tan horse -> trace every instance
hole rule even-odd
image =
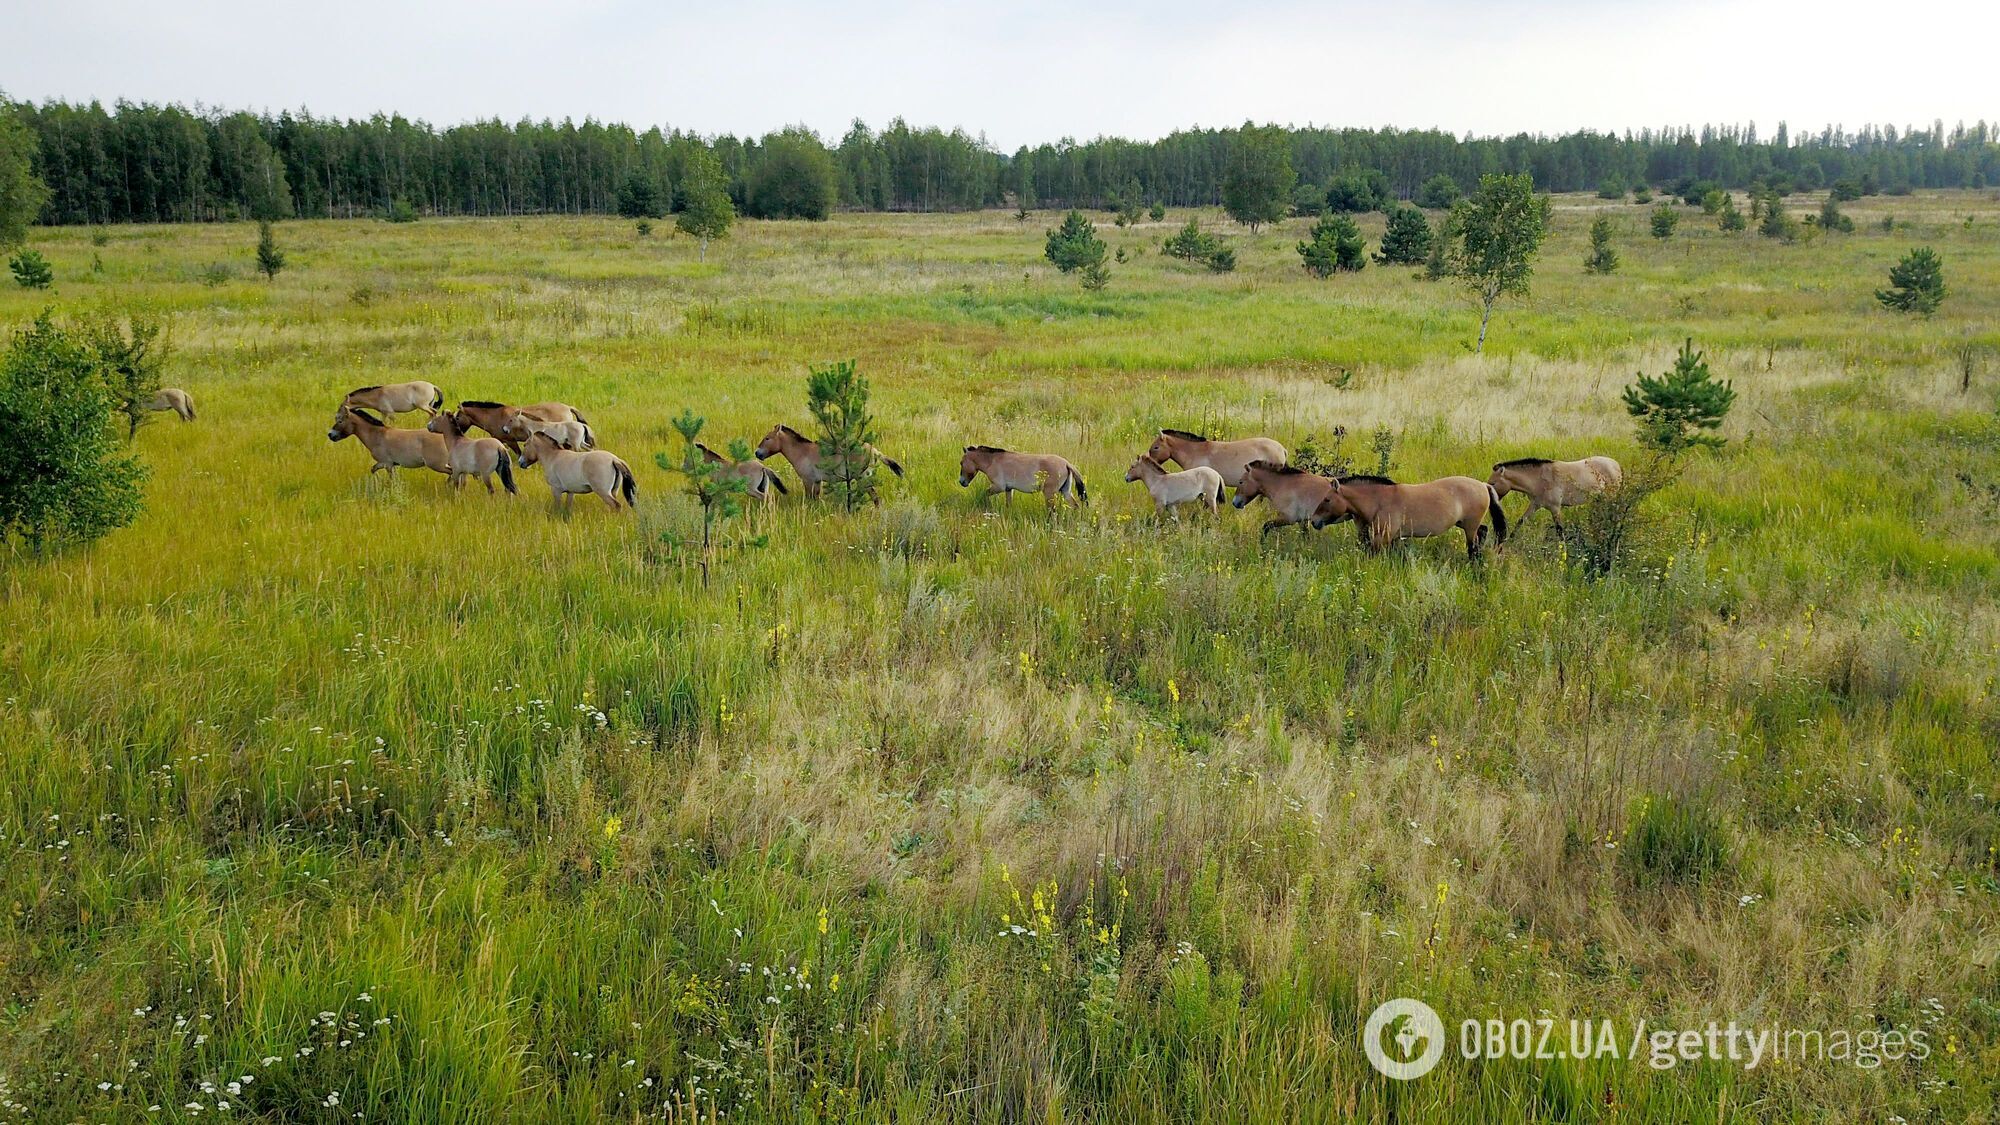
[[[574,494],[596,493],[613,512],[621,509],[617,496],[622,494],[627,509],[636,506],[636,482],[630,467],[617,456],[603,450],[579,451],[564,449],[546,434],[535,434],[525,442],[519,460],[521,469],[540,463],[554,498],[566,513],[572,508]]]
[[[773,427],[756,447],[755,456],[761,461],[775,454],[782,454],[801,478],[806,496],[817,499],[824,483],[833,478],[826,465],[822,465],[818,443],[788,426],[780,424]],[[868,445],[866,452],[871,461],[878,460],[900,478],[904,469],[898,462],[886,456],[876,447]]]
[[[1259,497],[1265,498],[1276,514],[1276,518],[1266,521],[1259,536],[1283,527],[1297,525],[1303,532],[1318,508],[1335,489],[1334,482],[1323,476],[1292,467],[1254,460],[1247,465],[1232,501],[1234,507],[1240,510]]]
[[[349,392],[343,400],[343,406],[352,409],[368,409],[377,411],[386,417],[405,412],[422,411],[429,415],[435,415],[443,404],[444,396],[437,386],[426,381],[416,380],[401,383],[363,387]]]
[[[195,421],[196,413],[190,394],[178,388],[161,388],[146,405],[146,410],[154,412],[173,412],[184,422]]]
[[[1214,468],[1201,466],[1170,473],[1156,460],[1143,454],[1129,467],[1125,482],[1143,482],[1156,504],[1156,513],[1165,512],[1181,504],[1191,502],[1203,504],[1213,513],[1219,510],[1224,491],[1224,480]]]
[[[1362,543],[1371,551],[1379,552],[1400,539],[1430,537],[1459,527],[1465,534],[1469,556],[1477,559],[1486,538],[1485,518],[1491,517],[1496,548],[1506,540],[1507,521],[1494,488],[1470,477],[1453,476],[1413,485],[1400,484],[1381,476],[1351,476],[1340,478],[1311,519],[1314,529],[1347,518],[1355,519]]]
[[[696,443],[696,447],[708,462],[722,467],[717,470],[717,476],[731,476],[744,481],[747,495],[770,503],[775,500],[772,489],[778,494],[788,494],[788,488],[776,473],[756,460],[734,461],[700,443]]]
[[[1586,503],[1619,486],[1622,480],[1622,469],[1618,462],[1606,456],[1593,456],[1573,461],[1558,461],[1532,457],[1500,462],[1494,465],[1488,483],[1501,498],[1518,489],[1529,497],[1529,506],[1515,521],[1518,527],[1538,508],[1550,510],[1556,529],[1562,530],[1561,512],[1565,508]]]
[[[1203,436],[1185,431],[1168,429],[1161,431],[1148,450],[1147,457],[1162,464],[1171,461],[1185,469],[1206,466],[1218,472],[1227,485],[1237,487],[1249,462],[1260,460],[1282,466],[1288,462],[1287,450],[1275,440],[1261,437],[1227,441],[1211,441]]]
[[[524,417],[549,422],[585,421],[579,411],[561,402],[547,402],[518,407],[485,400],[470,400],[459,403],[457,424],[461,430],[481,429],[504,443],[517,454],[530,433],[516,424]]]
[[[558,422],[544,421],[522,412],[503,426],[503,431],[522,441],[536,433],[545,433],[560,445],[571,450],[585,451],[596,447],[595,435],[586,422],[574,420]]]
[[[451,474],[449,453],[444,438],[437,434],[422,430],[391,427],[367,412],[343,406],[337,410],[334,422],[327,435],[330,442],[338,442],[350,436],[358,438],[375,460],[369,472],[399,468],[428,468],[440,473]]]
[[[451,412],[439,412],[425,427],[426,431],[442,436],[447,446],[450,485],[461,490],[467,477],[475,476],[482,480],[490,494],[495,491],[493,477],[497,474],[507,493],[517,494],[508,452],[501,442],[491,437],[473,438],[466,435]]]
[[[964,447],[958,482],[961,487],[968,487],[977,474],[984,472],[990,485],[981,497],[982,501],[995,494],[1003,494],[1010,503],[1013,492],[1042,491],[1047,503],[1056,503],[1065,496],[1079,506],[1089,503],[1085,481],[1073,464],[1058,455],[1021,453],[984,445]]]

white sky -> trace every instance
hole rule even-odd
[[[1442,128],[1481,135],[1755,121],[1765,136],[1783,119],[1795,130],[2000,118],[2000,0],[1907,0],[1887,6],[1838,0],[1546,0],[1537,4],[1490,0],[1256,0],[1200,4],[1182,0],[811,3],[799,0],[688,3],[590,0],[0,0],[0,89],[16,99],[142,100],[352,116],[392,110],[442,126],[473,118],[572,117],[752,135],[800,121],[834,141],[856,116],[879,128],[892,117],[985,133],[996,147],[1105,134],[1151,139],[1179,127],[1264,122]]]

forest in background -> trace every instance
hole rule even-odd
[[[894,121],[879,132],[858,121],[832,146],[802,127],[750,138],[584,121],[477,121],[441,128],[396,114],[344,120],[291,111],[271,115],[122,101],[110,106],[52,101],[0,105],[27,125],[36,141],[33,168],[51,191],[38,219],[44,224],[204,221],[245,218],[626,213],[673,210],[691,151],[706,147],[718,157],[739,211],[750,216],[822,218],[829,210],[952,211],[994,206],[1103,207],[1138,197],[1173,206],[1217,205],[1242,129],[1190,128],[1154,141],[1065,139],[1002,154],[979,135]],[[2000,126],[1881,127],[1793,134],[1782,124],[1766,138],[1752,125],[1482,138],[1425,130],[1304,127],[1283,130],[1300,184],[1322,185],[1341,174],[1378,169],[1399,198],[1411,198],[1426,179],[1443,173],[1469,189],[1483,173],[1528,171],[1543,190],[1572,191],[1708,181],[1732,188],[1780,182],[1805,191],[1850,178],[1892,193],[1918,188],[1980,188],[2000,182]]]

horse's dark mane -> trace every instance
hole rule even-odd
[[[1263,470],[1278,475],[1309,475],[1306,470],[1289,465],[1275,463],[1261,459],[1248,462],[1246,468]]]
[[[1208,441],[1206,437],[1202,435],[1183,430],[1164,428],[1160,432],[1167,435],[1194,441]]]
[[[461,400],[460,407],[489,408],[497,408],[504,409],[506,404],[487,400]]]
[[[1385,476],[1369,474],[1353,474],[1338,478],[1340,484],[1352,483],[1397,484],[1394,480]]]
[[[728,460],[704,444],[697,442],[695,446],[705,457],[708,461],[716,463],[722,463]]]
[[[801,440],[811,441],[798,431],[788,425],[780,424],[776,428],[783,432]]]
[[[965,452],[1004,453],[1008,451],[1004,448],[987,445],[972,445],[965,447]]]
[[[351,397],[354,395],[376,390],[380,389],[382,385],[369,385],[351,390],[346,397]]]
[[[1552,463],[1551,459],[1540,457],[1524,457],[1496,463],[1491,467],[1495,470],[1520,466],[1532,466],[1543,465]]]
[[[386,427],[385,423],[372,415],[365,410],[357,408],[349,408],[348,413],[352,416],[357,418],[370,425],[378,427]]]

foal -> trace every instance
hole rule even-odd
[[[444,397],[437,385],[424,381],[416,380],[401,383],[363,387],[349,392],[345,397],[342,405],[350,409],[365,408],[377,411],[385,416],[414,411],[421,411],[434,416],[442,405]]]
[[[984,500],[997,493],[1003,494],[1010,503],[1013,492],[1042,491],[1047,503],[1053,504],[1066,496],[1079,506],[1089,503],[1084,480],[1074,465],[1058,455],[1019,453],[983,444],[964,447],[958,482],[961,487],[968,487],[976,475],[983,472],[988,477],[989,487],[980,498]]]
[[[1473,478],[1454,476],[1407,486],[1379,476],[1347,476],[1339,479],[1312,517],[1312,526],[1317,529],[1346,518],[1355,519],[1362,542],[1372,552],[1380,552],[1400,539],[1436,536],[1456,527],[1464,531],[1469,557],[1478,558],[1487,535],[1484,522],[1490,514],[1496,547],[1505,541],[1508,523],[1494,488]]]
[[[1205,505],[1211,513],[1217,512],[1223,498],[1224,484],[1222,477],[1215,469],[1203,466],[1169,473],[1160,463],[1149,456],[1141,455],[1127,471],[1126,482],[1142,481],[1156,503],[1156,513],[1166,511],[1184,503],[1193,502]]]
[[[1561,512],[1564,508],[1586,503],[1619,486],[1622,479],[1622,469],[1618,462],[1606,456],[1593,456],[1573,461],[1557,461],[1533,457],[1500,462],[1494,465],[1488,483],[1501,498],[1517,489],[1529,497],[1529,506],[1515,522],[1520,526],[1538,507],[1549,510],[1557,531],[1562,530]]]
[[[327,436],[330,442],[338,442],[350,436],[358,438],[375,460],[368,473],[399,468],[428,468],[441,473],[451,474],[449,453],[444,438],[438,434],[422,430],[391,427],[367,412],[342,406],[337,412]]]
[[[536,433],[546,433],[559,445],[572,450],[583,451],[596,448],[595,434],[586,423],[579,420],[556,422],[544,421],[522,412],[503,425],[502,431],[515,439],[515,445]]]
[[[627,509],[636,505],[636,481],[628,465],[615,455],[601,450],[579,452],[562,448],[548,434],[536,434],[527,438],[518,462],[523,469],[541,463],[554,500],[560,502],[565,513],[571,510],[574,493],[596,493],[613,512],[621,510],[617,496],[622,494]]]
[[[717,470],[716,476],[730,476],[744,481],[746,494],[769,503],[775,500],[772,489],[778,494],[788,494],[788,488],[774,471],[755,460],[734,461],[698,442],[696,446],[707,462],[723,467]]]
[[[780,424],[774,426],[755,449],[755,455],[760,461],[781,453],[800,476],[806,497],[817,499],[825,482],[833,478],[833,474],[822,461],[818,443],[788,426]],[[902,466],[871,444],[865,447],[863,458],[869,462],[878,460],[900,478],[904,473]]]
[[[1233,487],[1240,485],[1244,470],[1249,463],[1260,460],[1282,466],[1288,462],[1287,452],[1281,444],[1271,438],[1259,437],[1228,441],[1211,441],[1203,436],[1185,431],[1168,429],[1161,431],[1148,450],[1147,457],[1158,463],[1173,461],[1185,469],[1206,466],[1218,472],[1225,483]]]
[[[547,402],[518,407],[485,400],[470,400],[460,402],[457,412],[459,416],[458,424],[461,429],[480,428],[501,441],[517,454],[530,433],[519,424],[524,420],[531,419],[547,422],[585,422],[581,414],[569,405],[558,402]]]
[[[497,474],[507,493],[517,494],[508,452],[501,442],[493,438],[474,438],[467,436],[457,424],[455,415],[441,411],[424,428],[429,432],[443,436],[447,449],[450,485],[461,490],[467,476],[476,476],[481,479],[490,494],[494,492],[493,477]]]
[[[1240,510],[1259,497],[1267,499],[1277,516],[1264,524],[1259,536],[1280,528],[1297,525],[1303,532],[1319,506],[1336,489],[1334,482],[1323,476],[1292,467],[1255,460],[1246,466],[1244,474],[1236,489],[1232,502]]]
[[[184,422],[195,421],[196,413],[190,394],[178,388],[161,388],[146,405],[146,410],[154,412],[173,412]]]

